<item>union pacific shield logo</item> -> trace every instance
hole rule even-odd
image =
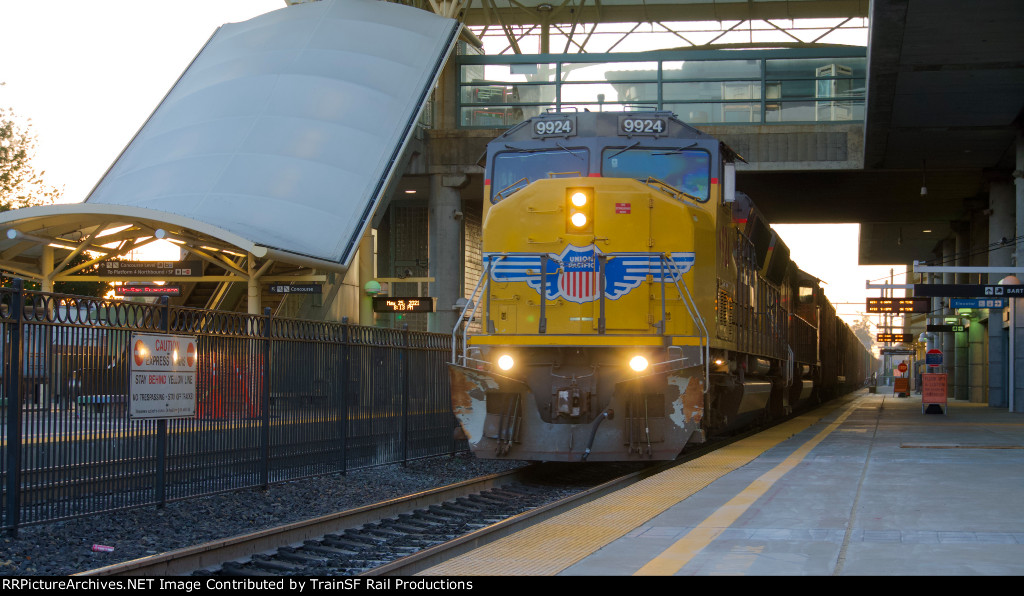
[[[599,291],[603,290],[606,299],[616,300],[637,287],[650,276],[653,282],[673,284],[689,271],[695,260],[695,252],[680,252],[664,255],[660,253],[607,253],[603,288],[599,288],[599,258],[603,253],[594,245],[582,247],[570,245],[560,254],[547,254],[545,292],[547,300],[560,298],[577,303],[591,302],[598,299]],[[498,282],[525,282],[539,294],[541,290],[541,269],[544,255],[537,253],[484,253],[485,264],[490,263],[492,280]]]

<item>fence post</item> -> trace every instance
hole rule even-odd
[[[4,384],[6,403],[7,449],[6,516],[5,523],[11,536],[17,536],[20,517],[21,440],[22,436],[21,403],[22,374],[23,370],[21,341],[23,334],[24,283],[22,279],[17,278],[12,280],[15,292],[11,300],[10,313],[13,323],[10,329],[9,340],[10,351],[7,371]]]
[[[344,476],[347,471],[347,451],[348,409],[350,374],[350,336],[349,321],[348,317],[342,317],[342,328],[341,389],[340,393],[341,399],[341,414],[340,418],[341,430],[341,472]]]
[[[167,423],[167,418],[159,418],[157,422],[157,446],[156,499],[158,508],[163,508],[166,504]],[[169,334],[169,298],[162,295],[159,299],[159,328],[164,334]]]
[[[269,489],[270,463],[270,395],[271,372],[270,363],[271,358],[272,316],[270,307],[264,307],[263,360],[261,373],[262,377],[261,406],[261,438],[260,455],[262,463],[261,482],[263,490]]]
[[[403,466],[407,466],[408,460],[409,399],[408,395],[409,387],[409,352],[410,348],[408,323],[402,327],[403,344],[401,352],[402,364],[402,384],[401,388],[402,396],[402,458]]]

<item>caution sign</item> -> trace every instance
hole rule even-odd
[[[947,373],[924,373],[922,377],[921,390],[922,388],[922,412],[930,405],[935,404],[941,406],[944,413],[947,406]]]
[[[196,384],[198,361],[196,336],[133,333],[131,340],[130,381],[129,419],[169,419],[194,417],[196,410]]]

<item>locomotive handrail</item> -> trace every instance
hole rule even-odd
[[[476,298],[479,291],[483,285],[485,293],[490,280],[490,272],[493,261],[504,259],[506,255],[497,255],[497,259],[488,258],[484,271],[473,290],[469,299],[463,308],[452,332],[452,364],[459,364],[459,357],[457,354],[457,334],[460,326],[465,319],[466,311],[472,306],[473,310],[470,314],[470,321],[474,317],[479,304]],[[463,346],[466,346],[466,336],[468,332],[468,324],[463,327],[462,338]],[[487,321],[487,331],[491,332],[489,317]],[[463,355],[461,364],[465,365],[465,355]],[[487,315],[490,316],[490,310],[488,309]],[[487,292],[488,298],[489,301],[489,292]]]
[[[673,280],[681,297],[685,294],[685,298],[682,302],[690,315],[692,320],[698,324],[703,333],[700,339],[703,346],[703,363],[705,367],[705,374],[704,393],[708,393],[710,386],[710,335],[706,325],[695,303],[683,278],[683,273],[671,255],[662,253],[661,257],[663,269],[666,260],[671,265],[673,272]],[[662,286],[664,290],[665,276],[662,274]],[[679,272],[676,280],[675,272]]]

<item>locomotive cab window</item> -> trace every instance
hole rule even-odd
[[[602,177],[624,177],[642,180],[652,177],[668,184],[703,202],[708,200],[710,191],[710,155],[707,151],[699,149],[654,148],[605,148],[602,157]]]
[[[559,149],[524,152],[505,152],[495,155],[491,181],[491,203],[497,203],[534,181],[554,177],[587,177],[589,173],[589,151],[580,148],[568,149]]]

